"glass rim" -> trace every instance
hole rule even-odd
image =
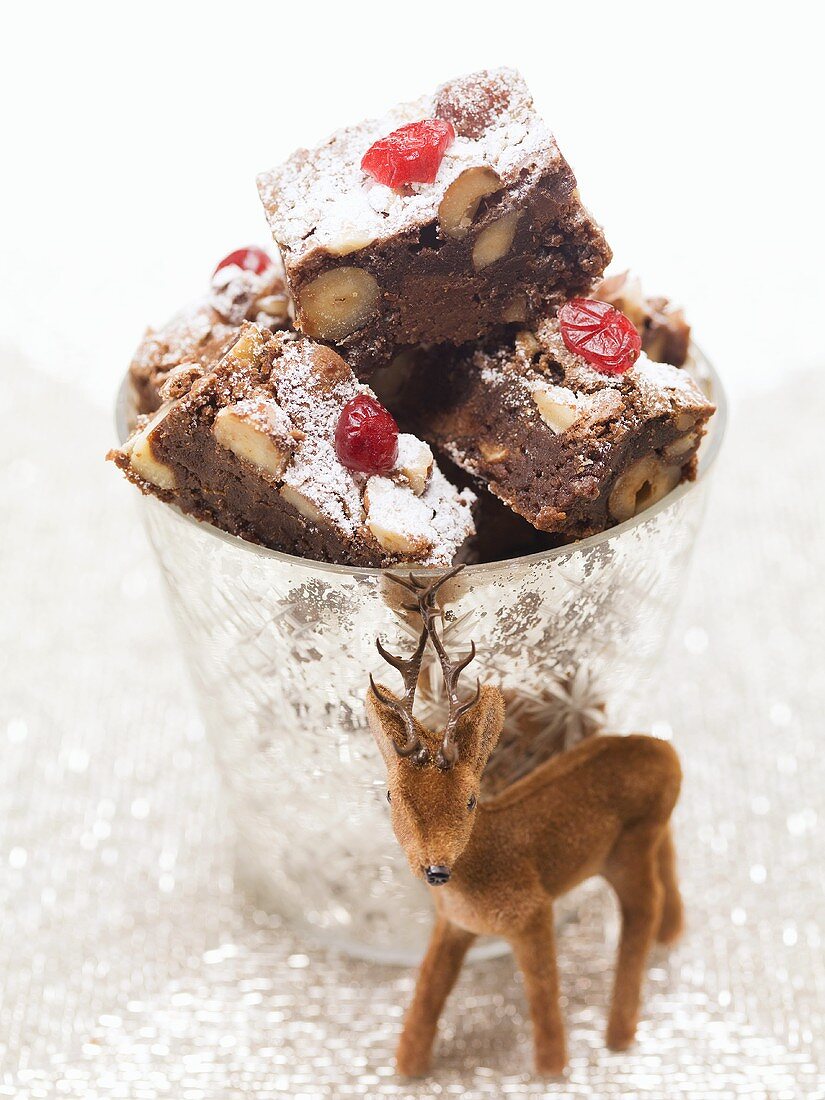
[[[621,536],[627,531],[651,519],[674,505],[706,480],[720,452],[728,421],[728,400],[721,378],[712,363],[697,344],[691,339],[690,353],[697,372],[696,381],[714,402],[716,409],[698,452],[699,463],[695,480],[683,482],[658,502],[630,519],[583,539],[526,555],[466,565],[461,576],[468,578],[499,570],[509,565],[527,566],[564,557],[574,551],[587,550]],[[244,552],[314,571],[354,577],[376,578],[409,567],[426,573],[435,567],[401,563],[385,567],[354,566],[325,562],[290,554],[253,543],[185,513],[176,506],[157,501],[174,513],[177,519],[227,543]],[[127,372],[118,390],[115,407],[115,420],[119,445],[125,443],[130,433],[128,426],[130,409],[133,403],[129,376]]]

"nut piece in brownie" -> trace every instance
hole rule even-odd
[[[229,345],[235,340],[244,321],[255,321],[273,330],[289,327],[289,302],[282,265],[260,249],[249,247],[230,254],[220,263],[212,276],[208,294],[176,314],[161,328],[147,330],[128,369],[136,408],[139,413],[149,413],[160,407],[163,400],[161,389],[168,381],[168,391],[173,395],[177,386],[185,387],[216,362]]]
[[[340,131],[312,150],[299,149],[282,166],[259,176],[258,186],[273,235],[281,251],[296,309],[296,326],[307,335],[335,345],[360,377],[368,377],[376,367],[387,364],[400,347],[441,342],[459,344],[479,339],[503,322],[528,323],[547,314],[552,303],[587,290],[612,258],[602,232],[580,201],[575,178],[553,137],[535,111],[528,88],[519,74],[507,68],[464,76],[440,87],[434,94],[396,107],[385,116]]]
[[[625,314],[635,326],[641,338],[643,349],[649,359],[682,367],[688,359],[690,343],[690,326],[686,320],[682,309],[675,306],[665,297],[646,297],[643,293],[640,279],[629,271],[605,278],[591,290],[592,297],[610,304]]]
[[[411,427],[538,529],[573,539],[596,533],[637,514],[695,473],[696,452],[713,408],[686,371],[652,361],[636,351],[633,364],[608,374],[596,369],[567,345],[556,318],[511,337],[476,348],[422,352],[416,369],[410,375],[404,400]],[[638,341],[628,321],[623,322]]]
[[[359,384],[345,362],[332,349],[289,333],[273,335],[263,327],[245,323],[238,338],[213,369],[193,380],[189,388],[142,422],[126,444],[109,455],[140,488],[234,534],[275,549],[314,559],[359,566],[383,566],[406,562],[427,565],[449,565],[473,531],[473,492],[456,490],[439,471],[428,445],[410,435],[401,435],[365,385]],[[367,434],[360,470],[349,469],[337,458],[336,428],[353,401],[389,421],[395,433],[388,450],[386,430],[376,451]],[[372,431],[369,415],[365,429],[356,419],[355,430]],[[373,460],[379,469],[364,469]]]

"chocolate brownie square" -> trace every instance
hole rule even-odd
[[[509,68],[480,72],[451,81],[432,94],[394,108],[387,115],[339,131],[313,149],[299,149],[282,166],[259,176],[258,186],[272,232],[281,251],[296,309],[296,326],[307,335],[334,345],[364,379],[403,347],[443,342],[456,345],[479,339],[504,322],[533,322],[561,299],[587,290],[612,258],[602,231],[581,203],[574,175],[537,112],[522,76]],[[362,158],[383,138],[427,131],[427,119],[445,140],[446,148],[413,150],[434,158],[431,181],[387,184],[362,167]]]
[[[593,368],[564,343],[556,318],[528,330],[479,346],[447,351],[440,349],[420,352],[401,398],[410,427],[539,530],[574,540],[601,531],[638,514],[695,473],[696,453],[714,407],[685,370],[650,361],[643,353],[626,373],[607,375]]]
[[[272,334],[260,325],[244,324],[237,339],[213,368],[193,378],[178,396],[167,401],[152,417],[144,417],[127,443],[109,455],[137,487],[229,532],[271,548],[314,559],[358,566],[385,566],[405,563],[448,567],[474,531],[471,490],[457,491],[436,467],[429,446],[411,435],[400,435],[395,466],[380,476],[356,472],[343,466],[336,453],[335,432],[343,407],[360,395],[371,395],[366,385],[359,384],[345,362],[332,349],[291,333]]]

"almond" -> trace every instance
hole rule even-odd
[[[174,490],[178,484],[175,472],[171,467],[157,459],[153,450],[151,436],[170,411],[171,403],[161,408],[149,422],[129,441],[124,449],[129,453],[130,467],[144,480],[164,490]]]
[[[485,166],[467,168],[449,185],[438,208],[438,222],[443,233],[450,238],[461,239],[467,236],[482,199],[502,189],[502,181],[493,169]]]
[[[377,305],[380,295],[377,282],[369,272],[357,267],[346,266],[328,270],[320,275],[301,290],[298,297],[298,316],[301,329],[310,337],[334,341],[341,340],[364,324]]]
[[[241,459],[274,478],[280,480],[289,463],[295,443],[290,434],[291,423],[285,413],[273,399],[257,398],[222,408],[217,414],[212,431],[217,442]]]
[[[677,485],[681,479],[681,468],[677,466],[668,466],[651,454],[640,459],[619,476],[614,485],[609,498],[609,512],[619,522],[629,519],[659,501]]]
[[[480,270],[503,258],[510,251],[516,231],[519,215],[519,211],[513,211],[483,229],[479,234],[474,244],[472,254],[473,264],[476,270]]]

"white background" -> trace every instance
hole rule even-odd
[[[267,239],[253,179],[297,146],[463,72],[504,63],[521,67],[543,112],[578,176],[585,199],[606,229],[620,266],[634,265],[650,287],[685,302],[696,333],[736,392],[823,362],[823,157],[822,6],[816,3],[446,3],[224,3],[19,4],[5,9],[0,87],[6,160],[0,179],[0,345],[22,347],[39,366],[79,385],[99,405],[108,404],[140,333],[200,292],[218,258],[238,245]]]

